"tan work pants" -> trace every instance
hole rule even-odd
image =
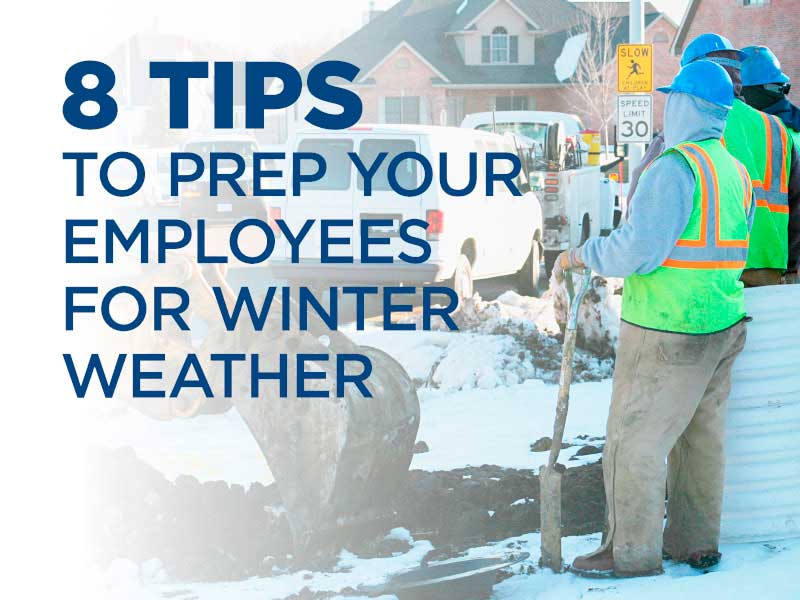
[[[733,362],[744,346],[747,326],[742,322],[722,332],[706,335],[685,335],[648,330],[623,322],[621,328],[603,461],[607,506],[607,534],[601,552],[613,544],[615,570],[618,575],[636,575],[662,572],[662,546],[677,561],[696,551],[718,550],[724,470],[724,439],[725,415]],[[667,526],[663,531],[665,482],[668,488]]]

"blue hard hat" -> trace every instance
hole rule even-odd
[[[705,33],[698,36],[688,44],[683,53],[681,59],[681,66],[683,67],[694,61],[705,57],[712,52],[725,51],[737,52],[740,61],[744,61],[745,57],[744,53],[735,48],[728,38],[714,33]],[[712,57],[713,62],[737,68],[741,65],[735,61],[729,63],[730,59],[726,59],[721,57]]]
[[[791,79],[782,72],[780,62],[774,54],[769,48],[762,46],[751,46],[742,50],[748,56],[743,63],[741,73],[743,86],[750,86],[774,83],[788,83]]]
[[[657,90],[664,93],[677,92],[687,93],[727,109],[731,109],[734,101],[734,90],[731,78],[722,66],[708,60],[698,60],[687,65],[682,68],[669,86],[657,88]]]
[[[745,60],[754,54],[755,52],[765,50],[771,52],[766,46],[752,45],[739,49],[743,56],[743,60]]]

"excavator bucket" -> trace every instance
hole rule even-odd
[[[380,349],[356,345],[346,336],[311,320],[308,331],[300,331],[294,322],[289,331],[282,331],[277,296],[265,327],[258,332],[248,325],[230,333],[220,326],[209,330],[196,352],[199,357],[224,352],[259,354],[259,365],[275,365],[280,354],[288,354],[288,381],[296,381],[293,357],[300,353],[329,355],[362,354],[372,362],[372,374],[364,382],[372,397],[364,396],[355,385],[344,385],[344,397],[337,398],[336,360],[306,365],[307,370],[326,371],[326,379],[306,380],[306,390],[326,390],[329,397],[315,398],[279,397],[277,386],[263,386],[259,398],[250,398],[249,380],[234,382],[232,405],[237,409],[260,447],[281,494],[293,535],[295,556],[310,556],[343,543],[352,534],[377,531],[390,515],[391,500],[405,479],[410,464],[420,418],[419,400],[411,379],[399,363]],[[181,273],[181,281],[171,281],[191,290],[193,304],[208,323],[220,323],[214,312],[211,286],[222,288],[232,306],[233,294],[218,269],[201,270],[181,257],[167,274]],[[223,399],[207,399],[196,394],[178,404],[174,399],[162,408],[151,402],[137,408],[156,418],[184,418],[227,410],[231,404]],[[184,332],[175,331],[175,342],[167,346],[178,356],[193,349]],[[212,380],[217,380],[213,389],[222,389],[219,363],[202,365]],[[152,282],[164,283],[164,274],[151,276]]]
[[[324,347],[313,335],[303,336],[295,352],[322,353],[360,353],[371,359],[373,371],[366,384],[373,397],[365,397],[353,386],[346,386],[344,398],[335,398],[335,372],[329,372],[326,381],[320,380],[317,390],[327,388],[331,392],[328,398],[286,398],[252,399],[248,397],[236,398],[235,404],[263,452],[280,491],[292,530],[296,555],[304,556],[341,543],[354,533],[378,527],[390,516],[391,500],[405,479],[411,460],[419,422],[419,401],[411,380],[399,363],[378,349],[354,345],[345,335],[330,331],[330,344]],[[325,369],[324,363],[314,369]]]

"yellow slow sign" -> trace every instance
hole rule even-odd
[[[653,91],[653,48],[651,44],[618,44],[617,49],[617,88],[619,93],[649,93]]]

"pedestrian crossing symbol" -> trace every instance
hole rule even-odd
[[[618,44],[617,49],[617,88],[619,93],[649,93],[653,91],[653,48],[651,44]]]

